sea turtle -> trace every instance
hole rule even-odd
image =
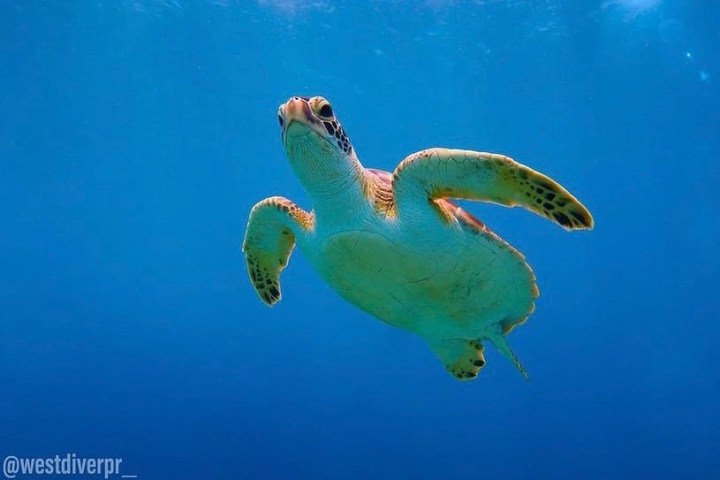
[[[593,228],[593,216],[577,199],[555,181],[503,155],[465,150],[433,148],[414,153],[402,160],[393,173],[363,167],[328,100],[317,97],[293,97],[279,107],[278,117],[283,144],[293,169],[310,196],[314,209],[308,213],[287,198],[276,196],[262,200],[252,208],[243,244],[249,275],[260,298],[270,307],[281,299],[279,278],[296,243],[320,276],[346,300],[388,324],[419,334],[457,380],[474,379],[485,363],[483,341],[490,341],[527,378],[526,371],[510,348],[505,335],[528,318],[539,294],[533,273],[522,254],[449,199],[477,200],[509,206],[521,206],[570,230]]]

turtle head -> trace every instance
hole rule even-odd
[[[362,174],[362,169],[350,141],[334,113],[332,105],[323,97],[296,97],[291,98],[279,107],[278,118],[282,134],[282,141],[293,169],[298,177],[312,196],[332,197],[348,190],[353,183],[357,183]]]

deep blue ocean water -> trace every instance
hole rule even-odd
[[[719,264],[720,256],[720,10],[715,2],[670,0],[512,1],[151,0],[52,2],[8,0],[0,8],[0,456],[123,457],[122,472],[143,479],[523,479],[720,478]],[[451,377],[421,339],[372,319],[332,293],[297,250],[283,276],[284,300],[272,310],[264,306],[251,288],[240,247],[250,207],[264,197],[281,194],[312,208],[283,153],[276,116],[278,105],[292,95],[324,95],[332,102],[364,165],[390,170],[409,153],[434,145],[504,153],[557,179],[589,207],[597,221],[594,232],[569,233],[524,210],[474,203],[464,205],[524,253],[537,274],[541,294],[534,316],[508,337],[533,378],[527,383],[501,355],[488,347],[488,363],[477,380],[462,384]]]

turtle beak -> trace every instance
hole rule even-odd
[[[279,123],[282,130],[282,135],[283,143],[286,143],[287,133],[291,125],[296,122],[315,132],[324,138],[327,134],[321,122],[316,118],[311,109],[307,97],[296,97],[291,98],[279,107],[278,116]]]

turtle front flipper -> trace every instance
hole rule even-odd
[[[484,353],[484,347],[479,341],[459,339],[449,339],[433,340],[427,339],[429,346],[440,359],[449,373],[457,379],[462,381],[471,380],[477,377],[480,369],[485,365]]]
[[[298,235],[305,235],[313,226],[313,215],[303,210],[288,199],[276,196],[264,199],[253,207],[250,214],[245,237],[242,248],[246,255],[247,268],[253,284],[260,298],[267,304],[271,306],[281,299],[279,277],[280,273],[286,266]]]
[[[451,198],[486,201],[507,206],[519,205],[551,220],[568,230],[592,229],[594,224],[592,216],[585,206],[554,180],[506,156],[475,151],[434,148],[412,154],[402,161],[393,173],[393,187],[396,208],[400,216],[428,205],[428,199]]]

